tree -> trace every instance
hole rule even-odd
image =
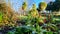
[[[47,3],[43,2],[40,2],[38,7],[40,8],[37,9],[41,10],[45,10],[46,6],[47,8]]]
[[[50,10],[48,11],[52,10],[53,12],[54,8],[54,5],[53,7],[54,2],[49,2],[51,3],[48,3],[46,10]]]
[[[11,18],[12,19],[12,17],[14,13],[13,13],[13,10],[11,8],[11,7],[6,5],[6,3],[2,3],[0,4],[0,19],[2,19],[0,20],[1,21],[1,23],[4,23],[4,24],[8,22],[9,23],[8,21],[12,22]],[[2,20],[2,21],[1,20]]]
[[[26,15],[27,3],[25,2],[23,2],[22,6],[22,10],[21,13],[20,11],[21,15]]]
[[[60,0],[55,0],[55,2],[52,2],[48,3],[48,5],[46,9],[47,10],[55,11],[59,11],[60,9]]]
[[[60,0],[55,0],[56,2],[60,2]]]
[[[26,10],[27,8],[27,3],[25,2],[23,2],[22,6],[22,10]]]
[[[60,9],[60,0],[55,0],[54,4],[55,10],[59,11]]]
[[[36,10],[36,6],[37,5],[33,4],[32,8],[29,13],[33,16],[37,16],[38,15],[38,11]]]
[[[6,3],[1,3],[0,6],[0,11],[6,11],[7,5],[6,7]]]

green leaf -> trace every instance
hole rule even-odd
[[[3,18],[2,17],[3,15],[1,11],[0,14],[0,20],[1,22]]]

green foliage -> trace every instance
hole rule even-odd
[[[12,19],[12,17],[14,15],[14,17],[13,17],[14,19],[16,18],[14,18],[15,16],[14,14],[12,14],[12,12],[11,13],[9,12],[10,11],[10,8],[8,12],[5,11],[6,7],[4,6],[5,4],[0,4],[0,9],[4,10],[4,11],[0,11],[0,22],[2,21],[2,23],[0,23],[0,24],[3,24],[1,25],[1,29],[0,30],[1,30],[3,29],[6,28],[6,30],[9,30],[7,33],[7,34],[33,34],[34,33],[34,34],[42,34],[43,33],[43,34],[53,34],[54,32],[56,32],[56,34],[58,33],[59,30],[59,27],[57,26],[58,24],[56,24],[60,22],[60,16],[59,17],[54,17],[53,14],[49,16],[49,15],[45,16],[45,17],[41,15],[42,17],[41,18],[36,8],[36,5],[35,4],[32,5],[32,9],[31,10],[28,10],[28,15],[23,15],[23,16],[20,16],[19,20],[18,18],[15,20]],[[47,7],[47,4],[45,2],[42,2],[39,4],[39,8],[38,8],[39,10],[45,10],[45,8]],[[53,8],[53,10],[58,9],[59,10],[60,9],[59,6],[57,4],[59,4],[59,2],[58,1],[55,1],[55,3],[52,3],[52,5],[49,5],[50,7],[49,8],[52,10],[51,8],[53,7],[52,5],[54,5],[55,8]],[[23,10],[26,10],[27,9],[27,3],[26,2],[23,3],[22,8]],[[17,14],[18,17],[19,17],[19,15]],[[8,27],[5,27],[5,26],[8,26]],[[11,28],[14,28],[11,30]],[[56,6],[58,6],[58,8]],[[19,21],[18,23],[17,21]],[[45,23],[45,22],[47,22]],[[20,25],[20,24],[22,24]],[[51,7],[52,6],[52,7]],[[51,7],[51,8],[50,8]],[[48,17],[47,16],[48,16]],[[44,17],[44,18],[43,17]],[[46,20],[45,19],[46,19]],[[45,21],[44,20],[45,20]],[[5,30],[4,31],[5,31]]]
[[[0,12],[0,23],[3,19],[3,14],[4,13]]]
[[[35,10],[36,10],[36,6],[37,5],[33,4],[32,9]]]
[[[27,3],[25,1],[22,5],[22,9],[25,10],[27,9]]]
[[[13,34],[15,33],[10,31],[6,34]]]
[[[40,2],[39,6],[39,10],[45,10],[46,6],[47,8],[47,3],[43,2]]]
[[[46,9],[49,10],[54,11],[52,12],[57,11],[59,11],[60,9],[60,0],[55,0],[55,2],[52,2],[48,3],[48,5]]]
[[[53,34],[53,32],[49,31],[48,32],[44,32],[44,34]]]
[[[31,27],[27,26],[21,26],[17,28],[16,29],[15,34],[32,34],[32,32]]]
[[[37,5],[33,4],[32,8],[29,12],[29,14],[33,17],[38,16],[38,11],[36,10],[36,6]]]

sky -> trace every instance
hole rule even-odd
[[[15,11],[19,11],[18,10],[22,5],[22,4],[25,0],[9,0],[11,4],[11,6]],[[49,3],[51,1],[56,1],[54,0],[26,0],[27,3],[29,8],[30,7],[31,7],[33,3],[36,3],[36,7],[38,7],[38,5],[40,2],[44,2]],[[7,5],[9,3],[8,0],[6,0]]]

